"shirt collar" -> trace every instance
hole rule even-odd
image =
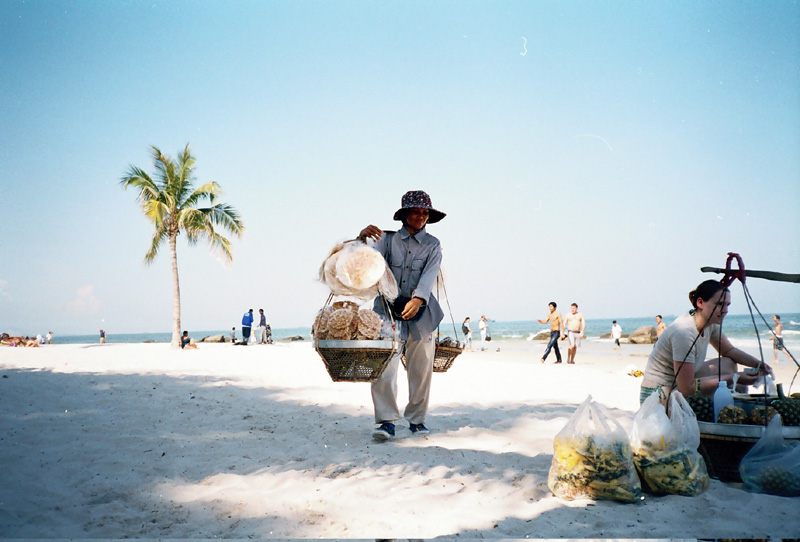
[[[427,235],[428,235],[425,228],[421,229],[416,235],[412,235],[404,226],[400,228],[399,232],[401,239],[405,241],[410,237],[415,239],[418,242],[422,243]]]

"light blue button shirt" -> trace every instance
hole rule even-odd
[[[404,228],[397,232],[386,232],[373,247],[384,256],[397,282],[399,294],[408,298],[419,297],[426,302],[420,309],[422,315],[414,321],[401,321],[401,337],[404,341],[409,335],[416,340],[431,334],[440,323],[444,315],[435,295],[433,295],[442,259],[441,246],[439,240],[426,232],[424,228],[414,236]],[[375,300],[374,310],[387,318],[386,310],[380,297]]]

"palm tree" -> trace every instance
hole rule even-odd
[[[197,188],[193,187],[195,161],[188,144],[175,160],[163,155],[157,147],[151,145],[151,153],[155,169],[153,179],[141,169],[131,165],[120,182],[124,190],[131,187],[139,191],[137,200],[144,214],[156,226],[150,245],[143,262],[150,264],[155,258],[164,240],[168,240],[172,266],[173,288],[173,315],[172,346],[179,347],[181,334],[180,293],[176,247],[178,235],[184,232],[190,245],[194,245],[201,238],[207,240],[212,247],[220,250],[228,260],[232,260],[230,242],[216,231],[218,226],[241,238],[244,226],[236,210],[229,205],[221,203],[213,204],[222,191],[216,182],[205,183]],[[210,207],[196,207],[205,200],[209,201]]]

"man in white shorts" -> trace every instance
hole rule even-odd
[[[567,330],[568,348],[568,364],[574,364],[577,349],[580,345],[580,339],[584,337],[585,327],[585,319],[582,313],[578,312],[578,305],[575,303],[571,303],[571,312],[565,317],[565,326]]]

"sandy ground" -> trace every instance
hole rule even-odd
[[[463,353],[448,372],[434,375],[428,438],[413,436],[402,421],[395,440],[379,444],[370,438],[373,417],[368,383],[332,383],[310,342],[244,347],[202,343],[197,351],[176,351],[163,344],[54,345],[36,349],[0,348],[0,536],[7,538],[461,538],[736,538],[799,537],[798,499],[746,493],[735,485],[712,480],[709,490],[697,497],[649,497],[637,504],[559,500],[546,488],[554,437],[588,394],[611,409],[627,430],[638,405],[639,379],[625,375],[632,365],[643,370],[650,346],[625,345],[619,354],[607,343],[583,343],[575,366],[539,364],[543,343],[491,343],[492,351]],[[787,364],[777,367],[780,381],[789,382],[794,372]]]

